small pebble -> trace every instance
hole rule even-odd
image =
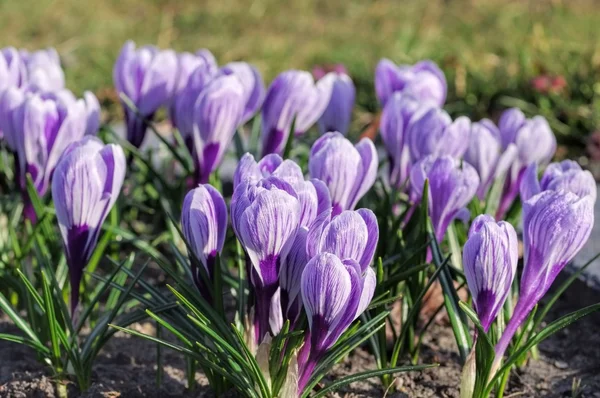
[[[554,364],[555,367],[562,370],[567,369],[569,366],[567,362],[561,361],[555,361]]]

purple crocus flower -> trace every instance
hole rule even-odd
[[[242,120],[245,102],[243,86],[237,77],[224,75],[214,79],[202,90],[194,106],[193,137],[192,135],[193,149],[192,154],[195,160],[196,170],[196,179],[198,183],[206,183],[210,175],[220,164],[228,146]]]
[[[445,103],[447,91],[447,84],[444,74],[434,62],[427,60],[421,61],[413,65],[396,65],[391,61],[387,59],[382,59],[377,65],[375,73],[375,87],[377,96],[381,105],[385,106],[388,100],[394,92],[401,92],[412,96],[422,102],[430,102],[438,106],[441,106]]]
[[[254,116],[263,103],[265,96],[265,86],[261,75],[257,69],[253,65],[243,62],[234,62],[224,65],[220,70],[221,73],[227,75],[234,75],[238,77],[242,84],[244,91],[244,104],[245,102],[244,113],[242,119],[242,124],[244,124]]]
[[[18,159],[21,189],[25,197],[25,217],[34,222],[35,216],[26,192],[26,173],[30,174],[34,185],[39,195],[44,195],[48,188],[51,177],[60,157],[69,144],[80,140],[86,132],[87,122],[86,106],[83,100],[68,100],[66,95],[43,95],[28,93],[20,94],[10,88],[4,98],[9,105],[8,123],[4,125],[5,131],[10,132],[12,143],[15,147]]]
[[[548,290],[558,274],[574,257],[586,242],[590,235],[594,222],[594,200],[591,195],[579,196],[573,192],[548,190],[534,196],[523,203],[523,228],[524,266],[520,284],[519,298],[510,320],[496,347],[496,356],[493,369],[497,369],[504,353],[515,333],[531,311]]]
[[[49,49],[30,52],[23,50],[19,53],[25,64],[27,72],[27,77],[26,86],[29,91],[42,92],[46,92],[60,90],[65,87],[65,82],[64,73],[61,66],[59,56],[54,48],[47,48]]]
[[[75,313],[79,298],[79,286],[83,271],[96,246],[102,225],[120,193],[126,170],[125,156],[120,146],[112,144],[104,145],[97,137],[88,136],[69,146],[61,158],[54,173],[52,184],[52,196],[56,209],[56,213],[65,248],[71,283],[71,311]]]
[[[127,41],[121,51],[113,70],[113,78],[115,86],[119,94],[127,96],[136,107],[140,115],[138,115],[123,102],[123,105],[127,127],[127,138],[134,146],[139,147],[144,139],[147,126],[146,120],[151,120],[155,112],[162,106],[166,106],[171,103],[176,87],[178,75],[177,76],[178,65],[177,54],[171,50],[160,50],[153,46],[145,46],[138,49],[132,41]]]
[[[281,266],[279,279],[280,289],[280,301],[282,313],[282,319],[290,320],[290,329],[294,329],[300,317],[302,310],[301,286],[299,282],[306,265],[310,259],[307,250],[307,243],[308,229],[305,227],[300,227],[287,256]]]
[[[254,185],[244,182],[235,190],[231,205],[232,223],[237,236],[249,257],[251,264],[248,271],[255,298],[254,317],[256,343],[261,343],[266,334],[271,331],[275,334],[281,325],[281,306],[279,296],[279,277],[281,265],[290,251],[300,227],[301,207],[298,196],[290,184],[275,177],[269,177]]]
[[[590,172],[586,170],[582,170],[581,166],[576,162],[571,160],[566,160],[556,163],[551,163],[546,169],[542,177],[541,181],[538,181],[537,168],[537,164],[533,163],[527,167],[521,183],[520,196],[523,202],[543,191],[553,190],[555,191],[562,190],[574,193],[581,197],[590,195],[595,203],[597,194],[596,183],[594,178]]]
[[[291,160],[283,160],[279,155],[271,154],[256,162],[254,158],[250,153],[246,153],[241,159],[234,174],[234,191],[243,181],[252,184],[256,184],[262,179],[271,176],[276,177],[288,183],[293,188],[297,195],[301,206],[301,214],[300,225],[307,228],[319,214],[326,210],[331,209],[331,199],[327,186],[321,181],[317,179],[305,180],[300,166]]]
[[[331,96],[328,104],[318,121],[318,126],[321,134],[337,131],[347,136],[349,128],[355,100],[355,87],[350,77],[345,73],[330,72],[327,76],[331,76],[333,81]]]
[[[511,224],[503,221],[496,223],[493,217],[486,215],[479,215],[473,222],[469,231],[469,235],[464,247],[463,256],[464,271],[475,309],[486,333],[507,299],[516,273],[518,258],[518,241],[516,233]]]
[[[503,148],[507,149],[510,144],[515,144],[517,153],[515,160],[508,171],[501,199],[496,218],[500,219],[506,214],[519,192],[521,183],[526,167],[532,163],[546,165],[552,158],[556,150],[556,140],[545,118],[538,116],[527,120],[520,110],[514,108],[503,112],[499,122],[499,129]]]
[[[407,143],[407,133],[410,123],[421,114],[427,111],[430,106],[421,104],[413,97],[407,94],[403,94],[399,92],[395,92],[391,96],[384,107],[381,118],[380,127],[381,135],[388,155],[389,163],[389,179],[390,185],[396,188],[402,188],[408,179],[411,165],[410,154]]]
[[[81,101],[84,105],[85,109],[86,126],[85,135],[96,135],[98,131],[100,123],[100,105],[96,96],[89,91],[85,91]],[[39,93],[39,94],[43,99],[48,100],[58,101],[70,107],[78,102],[78,100],[70,90],[64,89],[59,90]]]
[[[332,132],[324,135],[317,140],[311,148],[309,162],[309,169],[311,177],[316,178],[324,182],[330,191],[334,216],[345,210],[351,210],[373,185],[377,176],[378,160],[376,148],[370,139],[364,138],[355,146],[341,134],[337,132]]]
[[[412,161],[415,162],[429,155],[440,156],[447,155],[457,158],[461,158],[466,151],[469,144],[469,139],[471,127],[470,120],[466,117],[459,117],[453,122],[449,114],[440,108],[432,107],[418,116],[410,125],[407,135],[408,144]]]
[[[481,119],[483,120],[471,124],[471,129],[467,149],[463,156],[464,160],[475,167],[480,177],[480,184],[477,191],[477,195],[480,200],[484,200],[495,178],[505,173],[514,160],[516,153],[516,146],[513,144],[509,144],[505,152],[502,147],[500,132],[493,122],[488,119]]]
[[[222,252],[227,228],[227,207],[221,194],[209,184],[199,186],[188,193],[184,199],[181,217],[182,230],[185,238],[194,257],[190,256],[192,265],[192,271],[195,284],[205,298],[210,298],[210,287],[206,286],[198,267],[204,267],[209,278],[213,279],[216,255]]]
[[[282,73],[275,78],[268,90],[262,109],[262,126],[261,139],[263,156],[272,153],[282,154],[288,139],[293,120],[294,122],[295,135],[300,135],[304,133],[320,118],[328,104],[331,95],[333,80],[332,76],[326,77],[320,80],[315,84],[313,78],[310,73],[303,71],[291,70]]]
[[[210,79],[218,73],[218,66],[216,60],[213,55],[209,50],[203,49],[194,53],[184,52],[177,54],[177,75],[173,100],[170,107],[169,112],[172,124],[177,128],[184,137],[191,136],[193,120],[193,105],[201,90]]]
[[[17,151],[17,132],[14,125],[15,122],[16,110],[20,108],[25,100],[26,94],[24,91],[16,87],[9,87],[3,91],[5,92],[0,93],[0,129],[3,133],[3,137],[9,149],[16,153]],[[18,161],[16,166],[18,167]]]
[[[299,391],[303,390],[310,378],[315,367],[328,349],[332,347],[341,335],[351,324],[368,306],[373,296],[376,283],[375,273],[370,267],[363,271],[357,262],[350,259],[342,260],[332,253],[320,253],[309,261],[302,274],[301,283],[301,292],[309,326],[304,343],[298,357],[300,379],[299,380]]]
[[[26,67],[23,59],[19,51],[12,47],[8,47],[0,49],[0,94],[8,87],[21,87],[26,78]]]
[[[422,198],[425,179],[429,180],[429,211],[437,240],[441,242],[449,225],[454,219],[468,217],[469,212],[466,207],[475,195],[478,186],[480,181],[476,170],[469,164],[456,159],[450,156],[435,157],[430,155],[413,165],[410,178],[411,182],[412,200],[417,203]]]
[[[372,262],[379,238],[379,231],[376,217],[370,209],[360,209],[355,211],[345,211],[336,216],[332,216],[332,211],[328,210],[320,214],[309,227],[306,246],[308,257],[311,258],[322,252],[332,253],[342,260],[350,259],[358,263],[362,271],[366,270]]]

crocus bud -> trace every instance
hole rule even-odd
[[[186,89],[191,75],[199,68],[203,70],[207,74],[212,75],[216,75],[218,71],[218,65],[214,56],[208,49],[202,49],[194,53],[184,52],[177,54],[177,76],[174,96],[176,96]]]
[[[330,99],[333,81],[333,77],[326,77],[320,80],[315,84],[310,72],[291,70],[282,73],[275,78],[268,90],[262,109],[262,125],[261,130],[262,156],[272,153],[282,154],[288,139],[291,127],[294,121],[295,135],[300,135],[306,132],[322,115]]]
[[[483,328],[487,332],[507,298],[516,273],[518,258],[518,241],[516,233],[511,224],[503,221],[496,223],[492,216],[486,215],[479,215],[473,222],[469,231],[469,235],[463,250],[463,263],[465,274],[475,309]]]
[[[370,209],[361,209],[354,211],[345,211],[338,215],[332,217],[332,210],[322,212],[309,227],[306,248],[309,258],[315,257],[319,253],[326,252],[334,254],[342,260],[350,259],[358,263],[363,271],[371,265],[378,242],[379,234],[378,223],[375,215]]]
[[[83,98],[86,108],[87,121],[86,122],[86,135],[96,135],[100,126],[100,117],[101,111],[99,102],[97,98],[92,92],[86,91]]]
[[[324,182],[330,191],[334,216],[345,210],[352,210],[358,202],[374,184],[377,175],[378,159],[376,148],[370,139],[364,138],[355,146],[341,134],[333,131],[322,136],[312,146],[309,159],[309,169],[311,177],[316,178]]]
[[[473,166],[478,172],[480,179],[480,184],[477,191],[477,195],[479,199],[484,200],[495,178],[500,175],[506,172],[510,165],[514,160],[516,153],[516,147],[512,143],[505,152],[502,147],[500,133],[497,127],[489,119],[485,119],[471,124],[471,129],[467,149],[463,156],[464,160]]]
[[[12,109],[12,131],[14,143],[16,147],[21,177],[20,185],[25,197],[26,206],[25,211],[25,216],[32,221],[36,220],[26,194],[26,173],[30,174],[36,189],[39,195],[44,195],[48,188],[52,175],[60,157],[68,145],[81,139],[85,135],[87,120],[86,108],[83,100],[68,100],[68,95],[41,95],[28,93],[23,96],[21,104]]]
[[[381,118],[380,129],[382,138],[388,155],[389,163],[389,177],[390,185],[400,189],[406,183],[409,176],[410,166],[410,155],[407,144],[407,134],[408,128],[413,119],[419,117],[419,114],[427,111],[430,106],[421,104],[413,97],[407,94],[403,94],[399,92],[395,92],[391,96],[384,107]]]
[[[252,154],[247,153],[242,156],[239,162],[234,173],[234,178],[233,182],[234,190],[243,182],[247,182],[253,185],[259,182],[263,178],[271,176],[276,169],[283,163],[283,159],[278,154],[270,154],[264,157],[259,161],[257,162]]]
[[[430,155],[413,165],[411,172],[411,188],[413,201],[418,201],[422,198],[425,179],[429,180],[429,211],[437,240],[441,242],[450,223],[457,218],[462,218],[470,213],[466,207],[475,194],[480,181],[476,170],[469,164],[461,161],[449,156],[444,156],[437,158]]]
[[[160,50],[153,46],[145,46],[138,49],[132,41],[127,41],[123,47],[113,70],[113,80],[118,93],[127,97],[133,102],[140,115],[138,115],[123,102],[123,105],[127,127],[127,138],[134,146],[139,147],[144,139],[147,126],[144,120],[151,120],[155,112],[162,106],[166,106],[170,104],[176,88],[178,63],[177,54],[171,50]]]
[[[26,51],[21,51],[21,56],[24,60],[27,72],[27,79],[26,86],[29,91],[44,92],[59,90],[63,89],[65,85],[64,73],[61,66],[59,55],[53,47],[48,49],[35,51],[30,53]]]
[[[188,58],[180,56],[180,79],[185,79],[185,84],[178,92],[175,96],[170,111],[170,116],[173,124],[178,129],[187,145],[190,152],[193,152],[194,108],[196,101],[205,87],[215,78],[218,72],[216,62],[213,64],[214,59],[207,56],[202,57],[198,56],[194,56],[195,64],[195,68],[186,76],[188,65],[182,67],[187,61],[181,60]]]
[[[591,196],[595,203],[597,192],[595,179],[589,171],[583,170],[577,162],[569,160],[565,160],[557,163],[551,163],[546,169],[542,177],[541,181],[538,181],[537,170],[537,164],[533,163],[526,168],[521,184],[520,195],[523,202],[528,200],[535,195],[543,191],[553,190],[555,191],[562,190],[574,193],[580,197]]]
[[[196,285],[204,297],[210,297],[209,291],[210,287],[206,286],[198,268],[200,266],[204,267],[209,278],[213,279],[216,255],[222,252],[227,228],[227,210],[225,202],[221,194],[211,185],[206,184],[199,186],[188,193],[184,199],[181,217],[182,231],[190,249],[195,257],[191,261],[194,280]]]
[[[318,121],[320,133],[324,134],[328,132],[337,131],[347,136],[349,128],[355,100],[355,87],[350,77],[345,73],[330,72],[327,76],[332,76],[333,83],[330,100],[325,110]]]
[[[328,349],[332,347],[341,335],[351,324],[368,306],[373,296],[376,283],[375,274],[371,267],[362,272],[358,263],[352,260],[340,260],[336,255],[329,253],[321,253],[310,260],[303,271],[301,281],[301,293],[308,321],[309,327],[304,344],[299,355],[299,364],[300,374],[299,389],[302,390],[310,378],[315,367]]]
[[[15,122],[18,121],[16,110],[20,109],[26,97],[26,93],[22,90],[16,87],[9,87],[0,94],[0,131],[2,131],[4,140],[11,151],[16,152],[17,150],[17,139],[22,129],[16,130]]]
[[[462,157],[468,146],[471,127],[470,120],[466,117],[459,117],[453,122],[448,113],[439,108],[432,107],[417,118],[410,125],[408,132],[408,144],[412,161],[415,162],[429,155],[440,156],[446,155],[458,158]]]
[[[79,298],[79,286],[83,271],[96,246],[102,225],[120,193],[126,170],[125,156],[120,146],[112,144],[104,145],[97,137],[87,136],[83,139],[71,145],[65,152],[55,170],[52,183],[52,195],[56,210],[56,214],[64,244],[71,283],[71,309],[74,314]]]
[[[220,164],[228,146],[242,120],[245,102],[243,86],[237,76],[221,76],[211,81],[201,93],[194,106],[194,113],[193,156],[195,160],[197,182],[206,183],[210,175]]]
[[[281,307],[279,301],[279,274],[282,261],[286,258],[298,233],[301,211],[300,203],[294,190],[288,183],[275,177],[271,177],[261,181],[259,185],[250,185],[246,182],[242,183],[235,191],[231,204],[232,223],[237,236],[249,257],[251,266],[248,272],[255,296],[254,316],[255,320],[255,335],[258,343],[262,342],[263,338],[271,329],[271,320],[281,318]]]
[[[503,112],[499,122],[499,129],[503,146],[506,150],[511,143],[516,147],[517,154],[508,171],[501,199],[496,218],[502,218],[509,209],[519,192],[521,183],[526,167],[532,163],[545,166],[552,158],[556,150],[556,140],[545,118],[538,116],[527,120],[520,110],[514,108]]]
[[[588,195],[581,197],[571,192],[547,190],[535,196],[523,203],[523,228],[524,266],[520,284],[519,298],[510,320],[496,347],[495,369],[499,363],[514,334],[535,306],[548,290],[558,274],[574,257],[588,240],[594,223],[594,199]]]
[[[244,91],[244,112],[242,120],[242,124],[244,124],[254,116],[263,103],[265,96],[265,86],[261,75],[257,69],[253,65],[243,62],[233,62],[228,64],[227,64],[220,69],[221,73],[227,75],[234,75],[238,77],[242,84]]]
[[[382,59],[377,65],[375,73],[375,87],[378,99],[383,107],[394,92],[401,92],[412,96],[422,102],[430,102],[438,106],[442,106],[446,100],[447,88],[447,84],[444,74],[434,62],[427,60],[421,61],[413,65],[396,65],[391,61],[387,59]]]
[[[8,47],[0,49],[0,94],[8,87],[21,87],[26,78],[26,69],[24,61],[20,53],[14,47]]]

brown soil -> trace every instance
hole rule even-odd
[[[600,314],[594,314],[559,332],[540,345],[541,358],[536,361],[531,360],[525,367],[513,375],[506,397],[570,397],[575,396],[571,390],[574,378],[581,379],[580,397],[600,397]],[[186,390],[185,373],[185,363],[179,355],[171,351],[163,350],[164,375],[161,388],[156,387],[156,346],[143,340],[118,333],[99,356],[94,371],[94,383],[89,391],[79,394],[73,385],[69,386],[70,396],[90,398],[103,397],[212,397],[206,381],[200,373],[196,374],[197,385],[194,393]],[[454,340],[450,328],[446,325],[433,325],[425,340],[421,356],[423,363],[440,363],[439,368],[399,375],[397,382],[397,391],[388,393],[387,397],[459,397],[458,387],[460,374]],[[0,397],[56,397],[54,381],[46,368],[38,363],[32,350],[15,344],[0,341]],[[597,301],[600,294],[587,288],[583,283],[576,283],[557,304],[550,317],[554,318]],[[372,356],[364,350],[360,350],[336,367],[329,380],[373,368]],[[381,397],[385,395],[377,378],[365,382],[355,383],[339,391],[337,397]],[[3,317],[0,321],[0,332],[15,333],[15,328]],[[153,332],[153,325],[146,323],[135,327],[145,332]]]

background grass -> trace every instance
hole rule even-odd
[[[387,57],[397,62],[409,63],[428,57],[439,63],[446,73],[450,89],[447,109],[454,114],[466,114],[476,119],[490,115],[507,106],[518,105],[529,113],[541,113],[548,117],[561,142],[576,148],[584,146],[587,133],[598,128],[600,117],[600,23],[600,2],[588,0],[555,1],[449,0],[444,1],[274,0],[147,0],[0,0],[0,35],[3,44],[32,49],[49,46],[57,47],[66,70],[68,87],[79,93],[88,88],[107,100],[111,98],[112,66],[124,41],[131,38],[139,44],[149,43],[181,50],[211,49],[221,63],[236,60],[245,60],[258,66],[268,83],[281,70],[292,68],[311,69],[315,64],[344,63],[357,84],[359,106],[370,113],[377,109],[372,83],[374,67],[380,58]],[[530,79],[545,73],[565,77],[568,86],[558,94],[540,94],[531,88]]]

